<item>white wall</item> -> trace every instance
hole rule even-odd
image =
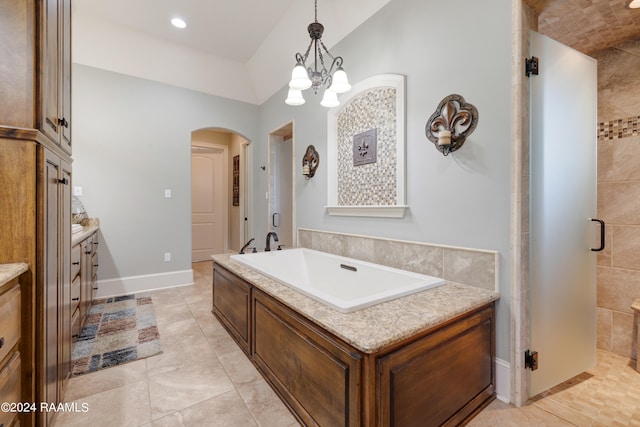
[[[256,139],[257,106],[81,65],[73,64],[73,150],[74,186],[83,186],[82,200],[89,216],[99,218],[101,226],[100,280],[130,278],[191,270],[191,131],[208,127],[232,129],[251,139]],[[172,252],[172,262],[164,262],[164,252]],[[164,198],[164,189],[172,189],[172,199]]]
[[[394,73],[407,75],[406,109],[407,199],[410,210],[403,219],[330,217],[325,211],[327,196],[326,109],[318,105],[322,95],[305,94],[307,103],[299,108],[284,105],[285,87],[261,106],[257,165],[266,162],[266,141],[269,130],[287,121],[294,121],[298,158],[308,144],[314,144],[320,154],[320,165],[315,177],[307,182],[298,171],[296,184],[297,226],[303,227],[499,251],[501,298],[498,304],[497,357],[510,361],[509,308],[510,191],[511,9],[510,0],[490,0],[479,2],[468,0],[435,1],[413,0],[393,0],[332,49],[332,54],[344,56],[344,65],[352,84],[375,74]],[[460,94],[479,110],[479,125],[461,150],[444,158],[425,137],[425,125],[441,99],[453,93]],[[266,190],[264,172],[256,171],[254,182],[256,195],[263,195]],[[255,236],[263,236],[267,226],[258,214]],[[257,196],[253,202],[259,210],[267,209],[264,198]]]

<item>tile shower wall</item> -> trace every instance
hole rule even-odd
[[[598,216],[606,222],[607,248],[598,255],[597,296],[598,347],[628,357],[636,358],[633,323],[633,313],[630,307],[634,299],[640,298],[640,131],[638,123],[640,119],[640,78],[636,72],[640,67],[640,38],[594,54],[598,63]]]
[[[497,274],[498,268],[498,252],[465,248],[460,248],[416,242],[396,240],[306,229],[298,229],[298,246],[343,256],[422,274],[443,278],[449,281],[477,287],[498,292]]]

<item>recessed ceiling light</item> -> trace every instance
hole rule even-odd
[[[627,8],[632,9],[636,9],[640,8],[640,0],[627,0],[626,3]]]
[[[171,22],[174,27],[182,29],[186,28],[187,24],[186,23],[183,19],[175,17],[176,18],[171,19]]]

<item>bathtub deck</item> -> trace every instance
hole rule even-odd
[[[308,297],[230,259],[228,254],[213,255],[213,260],[253,285],[316,323],[359,350],[365,353],[373,353],[427,330],[442,324],[456,317],[499,299],[498,293],[474,287],[448,282],[441,286],[351,313],[342,313]]]

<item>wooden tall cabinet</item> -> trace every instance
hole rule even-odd
[[[38,240],[42,242],[42,249],[38,253],[42,257],[38,264],[39,271],[37,277],[43,278],[36,283],[39,294],[37,309],[37,330],[42,331],[36,344],[43,351],[38,351],[38,365],[42,367],[38,380],[42,386],[39,393],[41,401],[58,402],[62,400],[65,381],[69,377],[71,356],[71,318],[69,313],[71,304],[71,215],[70,207],[71,199],[71,170],[70,163],[62,159],[43,147],[39,147],[39,170],[43,172],[38,184],[39,190],[43,194],[38,198],[44,202],[38,215],[42,220]],[[42,414],[50,419],[53,414]]]
[[[22,262],[30,266],[21,284],[22,339],[20,344],[21,364],[21,402],[58,403],[63,397],[65,382],[69,375],[71,351],[71,319],[69,314],[71,303],[71,140],[71,0],[0,0],[0,49],[2,60],[0,71],[0,204],[0,264]],[[20,426],[45,426],[51,424],[53,412],[28,412],[20,415]]]
[[[71,55],[71,0],[41,0],[41,32],[39,65],[41,70],[39,79],[41,99],[40,106],[40,113],[37,118],[38,129],[52,140],[57,142],[66,153],[71,154]]]

